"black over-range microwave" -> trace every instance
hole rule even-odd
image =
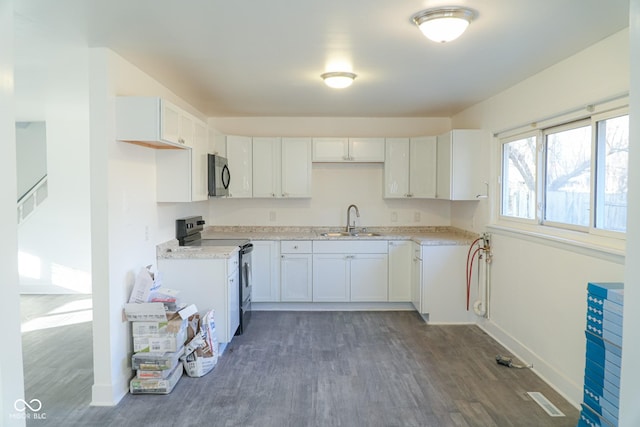
[[[218,155],[208,154],[208,193],[209,197],[219,197],[228,196],[229,192],[230,176],[230,172],[228,166],[227,158]]]

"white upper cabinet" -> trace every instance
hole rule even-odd
[[[385,138],[349,138],[349,160],[356,162],[384,162],[385,150]]]
[[[483,160],[482,152],[488,137],[488,132],[481,130],[453,130],[437,137],[437,186],[436,197],[440,199],[453,200],[476,200],[487,197],[488,184],[483,177],[483,169],[488,167]]]
[[[252,138],[244,136],[236,136],[230,135],[226,137],[226,152],[230,174],[229,197],[240,198],[251,198],[253,194],[252,189],[253,164],[252,149]]]
[[[312,156],[311,151],[312,144],[310,138],[282,138],[282,172],[281,176],[282,188],[282,197],[303,198],[311,197],[312,167]]]
[[[282,151],[281,146],[281,138],[277,137],[253,137],[253,197],[257,198],[272,197],[281,197],[281,155]]]
[[[418,137],[416,138],[387,138],[385,149],[385,181],[384,198],[434,198],[436,193],[436,137]]]
[[[208,165],[209,135],[207,125],[197,119],[194,123],[194,132],[193,143],[191,151],[192,166],[191,170],[192,176],[192,201],[202,201],[208,199]]]
[[[385,147],[384,138],[313,138],[313,162],[384,162],[384,154]]]
[[[311,138],[304,138],[253,137],[253,198],[263,197],[276,198],[282,197],[299,198],[311,197]]]
[[[156,148],[182,148],[193,145],[195,117],[168,101],[157,97],[117,97],[116,102],[116,139]]]
[[[208,171],[207,162],[208,133],[205,123],[198,120],[193,121],[194,129],[194,134],[191,148],[184,150],[157,150],[156,155],[156,202],[184,202],[203,201],[208,199],[207,175]]]

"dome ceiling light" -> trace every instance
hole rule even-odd
[[[321,74],[321,77],[324,81],[327,86],[338,89],[349,87],[353,82],[357,75],[351,72],[328,72]]]
[[[474,10],[462,7],[445,7],[429,9],[419,12],[412,17],[412,20],[427,38],[438,43],[443,43],[455,40],[462,35],[470,23],[477,15]]]

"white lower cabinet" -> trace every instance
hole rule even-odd
[[[281,301],[284,302],[312,302],[312,266],[311,241],[282,241],[280,251]]]
[[[411,302],[415,309],[420,313],[422,313],[422,274],[423,270],[422,259],[422,247],[416,242],[412,243],[413,254],[412,258],[411,281]]]
[[[350,273],[348,255],[342,254],[313,254],[313,261],[314,270],[313,277],[313,302],[348,302],[350,297],[349,290]]]
[[[278,241],[252,241],[253,246],[252,259],[252,302],[276,302],[280,301],[280,254]]]
[[[412,290],[411,286],[412,266],[413,242],[408,240],[400,241],[388,241],[389,268],[388,277],[389,284],[388,289],[388,300],[391,302],[407,302],[411,301]]]
[[[388,258],[386,241],[313,241],[313,302],[373,302],[388,301]]]
[[[466,323],[473,322],[474,318],[473,310],[466,311],[466,280],[465,263],[468,247],[461,245],[453,245],[431,246],[426,245],[421,247],[422,257],[422,288],[420,312],[424,315],[428,315],[428,323]],[[473,304],[476,294],[473,286],[470,302]]]
[[[180,291],[179,295],[182,302],[188,304],[194,303],[202,314],[211,309],[215,310],[216,331],[219,343],[227,343],[231,341],[239,325],[239,306],[238,257],[236,253],[231,259],[157,259],[158,271],[162,274],[163,286]]]
[[[388,255],[386,254],[356,254],[349,260],[350,268],[350,301],[357,302],[383,302],[388,301]]]

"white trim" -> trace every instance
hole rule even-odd
[[[524,363],[533,365],[532,371],[546,383],[555,390],[577,409],[580,409],[580,402],[582,399],[582,384],[576,384],[561,372],[556,369],[519,341],[514,338],[493,322],[487,319],[478,321],[478,326],[491,337],[506,348],[507,350]]]
[[[629,103],[629,92],[618,94],[602,100],[553,115],[542,118],[523,124],[495,132],[494,137],[501,139],[509,138],[517,135],[536,130],[549,128],[556,125],[587,118],[613,110],[628,107]]]
[[[500,224],[493,224],[486,227],[489,232],[532,242],[569,251],[580,254],[589,256],[624,265],[625,261],[625,241],[620,239],[611,239],[600,236],[596,236],[564,229],[557,229],[551,230],[550,226],[538,226],[526,228],[515,228]]]
[[[410,311],[415,309],[410,302],[373,302],[369,303],[359,302],[338,302],[332,303],[310,302],[252,302],[252,311],[372,311]]]

